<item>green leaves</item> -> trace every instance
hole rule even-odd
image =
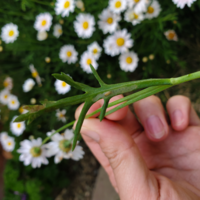
[[[62,72],[60,73],[62,74],[52,74],[52,76],[53,76],[57,79],[63,81],[76,88],[77,89],[87,92],[91,90],[92,89],[91,87],[81,83],[76,82],[69,76]]]
[[[26,120],[30,123],[35,119],[41,115],[46,112],[52,111],[56,109],[65,107],[71,105],[77,104],[82,102],[86,102],[85,103],[78,119],[74,133],[75,134],[73,142],[72,151],[75,148],[77,141],[80,136],[80,132],[84,119],[87,117],[86,114],[93,103],[94,103],[100,99],[104,99],[104,103],[101,109],[94,113],[101,112],[99,117],[101,122],[105,115],[107,115],[143,98],[147,97],[170,87],[177,84],[198,78],[200,78],[200,72],[195,72],[195,73],[176,78],[166,79],[151,79],[136,81],[131,81],[131,82],[108,85],[104,83],[97,73],[92,65],[89,65],[95,77],[100,84],[100,88],[93,88],[89,86],[75,81],[69,76],[62,72],[61,74],[53,74],[54,77],[69,84],[79,90],[85,91],[85,94],[81,95],[77,95],[73,97],[70,97],[56,101],[50,101],[46,100],[42,101],[42,105],[32,105],[24,106],[24,108],[30,112],[22,115],[15,119],[15,122],[18,122]],[[108,105],[110,99],[114,96],[139,89],[143,88],[147,88],[146,89],[130,95]],[[56,131],[51,136],[46,138],[43,142],[43,144],[47,141],[56,133],[73,124],[73,122],[62,127]],[[106,109],[114,103],[114,105],[123,102],[122,104],[109,111],[106,113]],[[88,116],[93,116],[94,112],[93,114]]]

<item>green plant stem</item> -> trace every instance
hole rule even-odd
[[[49,136],[44,139],[41,145],[41,146],[47,142],[47,141],[51,139],[51,137],[57,133],[58,133],[63,130],[71,126],[76,122],[74,121],[73,121],[69,123],[56,130],[56,131]]]
[[[138,92],[123,98],[115,101],[109,104],[108,103],[108,107],[111,107],[118,104],[123,102],[126,101],[125,103],[118,106],[107,112],[106,112],[105,116],[106,116],[128,105],[142,99],[154,94],[155,94],[166,89],[173,86],[166,85],[164,86],[154,86],[150,87]],[[76,122],[74,121],[73,121],[69,123],[60,128],[53,133],[42,142],[42,146],[44,144],[49,140],[50,140],[52,136],[61,131],[71,126]],[[102,108],[100,108],[95,111],[87,115],[86,115],[85,119],[88,118],[101,111]]]

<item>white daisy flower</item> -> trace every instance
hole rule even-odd
[[[91,68],[90,70],[90,65],[91,63],[96,71],[98,67],[98,64],[95,59],[92,53],[85,51],[87,52],[85,52],[81,55],[80,64],[80,65],[84,72],[85,71],[87,73],[92,73]]]
[[[118,14],[113,13],[113,12],[108,9],[104,9],[100,15],[99,16],[100,21],[99,19],[98,23],[99,27],[103,32],[104,34],[109,33],[114,33],[116,31],[118,24],[118,23],[121,19],[120,15]]]
[[[74,0],[57,0],[55,4],[55,9],[56,15],[62,14],[61,15],[63,16],[61,17],[69,16],[70,11],[71,12],[73,13],[75,8],[75,5]]]
[[[120,13],[124,11],[126,9],[127,5],[127,0],[110,0],[109,3],[109,8],[112,12],[116,13]]]
[[[128,71],[132,72],[135,71],[135,70],[138,65],[139,59],[136,53],[131,51],[129,52],[127,52],[120,55],[119,59],[120,67],[123,71],[128,72]]]
[[[124,29],[122,30],[116,31],[113,35],[109,36],[108,37],[105,41],[104,39],[104,46],[106,54],[113,56],[118,55],[125,52],[130,48],[133,46],[133,40],[131,39],[131,35],[128,33],[126,29]],[[112,47],[109,49],[108,46],[109,48],[108,44]],[[110,50],[111,48],[111,51],[108,50]]]
[[[4,42],[7,43],[12,43],[16,40],[19,35],[18,26],[12,23],[9,23],[2,27],[1,37]]]
[[[42,13],[36,16],[36,21],[35,19],[34,27],[36,30],[40,32],[45,31],[49,31],[51,26],[53,17],[52,16],[51,14],[46,12],[47,13]]]
[[[141,12],[145,12],[147,8],[147,4],[150,2],[147,0],[128,0],[128,6],[129,8],[133,8],[134,7],[135,12],[138,12],[136,13]]]
[[[2,144],[5,140],[6,142],[6,140],[8,137],[8,133],[6,132],[1,132],[0,135],[0,141]]]
[[[128,22],[132,22],[133,25],[139,24],[143,19],[144,21],[144,17],[143,13],[139,12],[135,12],[135,9],[131,8],[133,9],[129,9],[126,11],[124,16],[126,21]]]
[[[94,42],[87,47],[88,51],[88,52],[92,53],[95,59],[98,60],[101,54],[102,49],[96,41]]]
[[[11,90],[13,87],[13,79],[11,77],[7,77],[4,81],[3,84],[6,89]]]
[[[186,4],[189,8],[190,7],[192,3],[196,1],[197,0],[172,0],[177,6],[178,7],[182,9],[183,9]]]
[[[66,118],[65,113],[66,115],[66,111],[64,108],[62,111],[58,109],[56,111],[56,116],[58,119],[59,120],[63,122],[64,124],[66,122]]]
[[[28,78],[30,79],[27,79],[24,83],[22,87],[23,87],[23,91],[26,92],[27,92],[31,91],[35,84],[34,80],[32,78]]]
[[[12,152],[14,150],[15,146],[15,141],[13,137],[7,136],[9,135],[5,132],[2,132],[0,135],[0,139],[3,149],[8,152]]]
[[[164,34],[168,40],[178,41],[178,37],[175,31],[173,30],[169,30],[164,33]]]
[[[153,2],[147,7],[147,11],[145,17],[149,19],[155,18],[156,17],[160,14],[161,10],[161,8],[159,2],[157,0],[153,0]]]
[[[14,120],[18,117],[16,116],[15,115],[10,123],[10,129],[13,134],[17,136],[20,136],[24,131],[26,127],[25,126],[25,122],[24,121],[22,122],[14,122]]]
[[[31,164],[33,168],[41,167],[42,163],[43,164],[47,165],[49,163],[47,159],[47,152],[45,146],[46,145],[42,145],[42,139],[41,138],[30,140],[25,140],[21,142],[20,143],[20,148],[16,151],[21,154],[19,158],[20,161],[24,162],[25,167],[26,166]]]
[[[62,26],[59,24],[55,24],[53,30],[53,35],[57,38],[59,38],[62,34],[63,33]]]
[[[55,154],[54,161],[56,163],[62,162],[60,161],[63,159],[70,159],[70,158],[76,161],[77,161],[83,158],[84,152],[81,146],[77,145],[73,152],[72,153],[71,147],[72,149],[72,140],[74,135],[72,130],[66,129],[64,133],[62,134],[56,133],[52,138],[51,136],[52,141],[46,145],[46,147],[48,150],[48,156],[54,156]],[[49,136],[54,132],[52,131],[53,132],[48,132],[47,135]]]
[[[18,100],[17,96],[11,94],[10,96],[9,94],[8,103],[7,105],[10,110],[17,110],[18,109],[20,104]]]
[[[74,20],[74,25],[75,31],[79,37],[84,38],[90,38],[92,35],[95,29],[95,21],[94,17],[90,14],[86,14],[80,13],[76,18],[75,22]]]
[[[48,35],[49,34],[45,31],[39,31],[37,34],[37,40],[39,41],[43,41],[47,39]]]
[[[78,54],[73,45],[65,45],[63,46],[62,46],[59,53],[59,57],[62,61],[63,62],[65,63],[66,61],[68,64],[75,63],[77,61],[78,57],[77,58]]]
[[[33,64],[30,64],[29,67],[30,70],[33,78],[35,78],[38,85],[41,86],[42,86],[41,79],[38,73]]]
[[[56,79],[54,86],[55,84],[55,88],[59,95],[60,94],[65,94],[71,90],[71,86],[65,82],[57,79],[57,81]]]
[[[5,89],[1,91],[0,94],[0,103],[4,104],[2,105],[7,105],[8,103],[9,98],[11,94],[10,93],[8,89]]]

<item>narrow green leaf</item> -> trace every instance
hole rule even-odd
[[[83,122],[85,118],[87,112],[93,103],[91,100],[87,100],[85,103],[81,112],[77,123],[76,126],[74,133],[75,134],[72,147],[72,150],[74,150],[76,146],[76,144],[80,134],[80,130]]]
[[[105,115],[107,107],[108,107],[108,105],[110,98],[105,98],[104,101],[104,103],[102,107],[101,112],[99,117],[100,121],[102,121]]]
[[[63,81],[76,88],[77,89],[81,90],[86,92],[92,90],[92,89],[91,87],[81,83],[77,82],[76,82],[69,76],[62,72],[60,73],[62,74],[52,74],[52,76],[53,76],[57,79]]]
[[[100,86],[105,86],[106,85],[100,77],[97,72],[91,64],[90,63],[90,67],[93,73],[93,74],[97,80],[99,82]]]

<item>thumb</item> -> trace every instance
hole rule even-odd
[[[114,175],[121,200],[140,199],[157,199],[158,193],[158,189],[157,182],[152,173],[148,169],[137,147],[132,138],[122,126],[114,122],[105,119],[101,122],[97,119],[89,119],[84,121],[84,131],[82,131],[83,137],[86,136],[97,142],[100,148],[103,153],[108,159]],[[94,154],[99,154],[91,148],[91,145],[89,145]],[[101,163],[101,158],[97,158],[98,159]]]

